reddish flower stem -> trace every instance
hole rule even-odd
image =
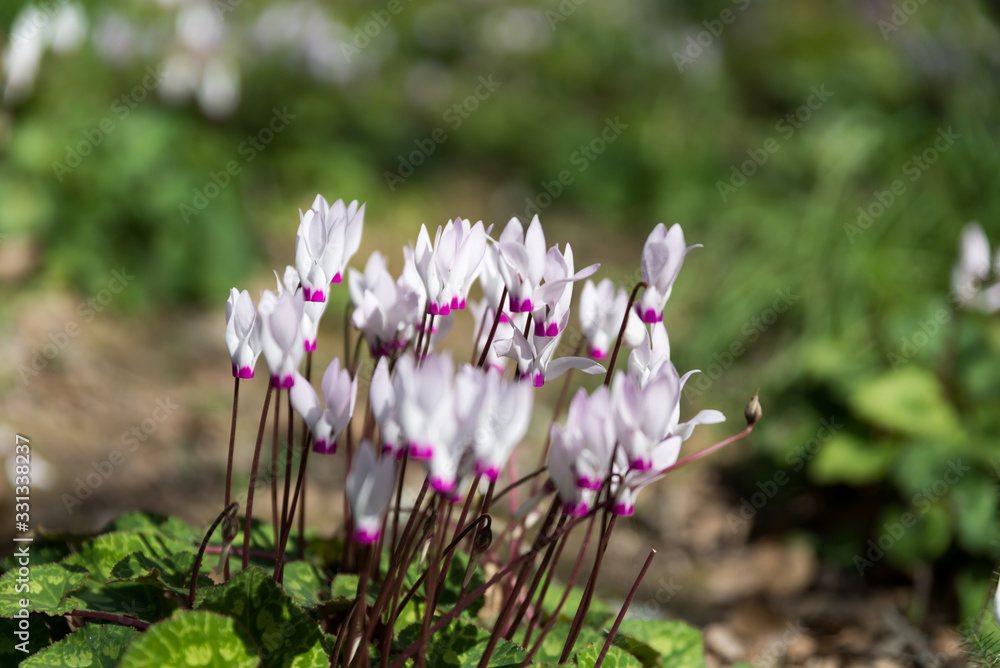
[[[607,654],[615,636],[636,593],[639,586],[656,554],[656,550],[652,549],[649,554],[620,610],[597,659],[595,666],[601,666]]]
[[[231,488],[234,454],[238,407],[239,395],[240,377],[234,378],[234,388],[231,431],[229,443],[226,478],[225,491],[225,505],[227,508],[231,501]],[[227,558],[224,567],[224,581],[228,581],[230,576],[230,564]]]
[[[493,341],[500,321],[502,316],[503,306],[508,295],[506,284],[501,295],[495,315],[494,321],[491,328],[490,333],[477,364],[477,367],[482,368],[484,365],[489,351]]]
[[[609,387],[613,374],[617,358],[624,336],[630,314],[639,290],[648,286],[644,282],[640,282],[634,287],[630,296],[625,314],[623,318],[612,356],[609,362],[608,370],[605,378],[604,385]]]
[[[273,390],[273,386],[269,385],[265,398],[251,467],[251,471],[247,499],[245,520],[243,554],[243,561],[242,568],[246,569],[249,564],[249,553],[250,533],[254,491],[256,486],[260,452],[269,404]]]

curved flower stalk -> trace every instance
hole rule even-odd
[[[291,388],[294,384],[294,375],[304,352],[302,325],[304,310],[303,294],[300,290],[294,293],[284,292],[279,295],[265,289],[262,293],[257,313],[261,323],[261,337],[262,351],[270,371],[272,386],[279,388]]]
[[[355,308],[350,321],[364,336],[373,356],[388,355],[397,350],[404,348],[412,337],[416,326],[421,317],[419,294],[411,287],[410,280],[402,277],[394,281],[386,268],[385,258],[375,251],[367,261],[364,273],[349,269],[349,292]]]
[[[346,265],[359,247],[363,225],[364,205],[359,206],[355,200],[346,206],[341,199],[329,205],[321,195],[317,195],[311,208],[300,216],[300,224],[296,238],[295,266],[298,272],[306,301],[323,302],[326,298],[327,285],[340,282]]]
[[[257,310],[248,291],[239,292],[233,287],[226,305],[226,327],[225,338],[227,349],[232,361],[232,370],[234,378],[253,378],[255,365],[262,350],[260,324],[257,315]]]
[[[572,301],[573,283],[591,276],[596,272],[600,265],[595,263],[578,272],[574,272],[574,262],[571,246],[567,242],[564,253],[560,253],[557,245],[550,248],[546,254],[546,261],[543,276],[544,283],[536,293],[539,302],[533,311],[534,331],[537,336],[554,336],[560,333],[565,325]]]
[[[626,327],[623,343],[628,349],[635,349],[642,344],[644,336],[648,337],[640,319],[627,312],[628,308],[628,295],[623,286],[616,290],[613,282],[607,277],[595,285],[591,279],[586,280],[581,291],[579,303],[579,318],[583,332],[588,344],[588,354],[597,359],[606,359],[618,336],[622,321],[628,314],[629,318]]]
[[[354,530],[353,538],[360,543],[370,545],[377,542],[380,535],[382,522],[392,496],[396,472],[392,458],[386,457],[377,460],[371,443],[364,439],[360,444],[346,479],[346,492],[351,510]]]
[[[350,423],[355,408],[357,393],[357,378],[352,379],[348,370],[341,368],[339,359],[334,358],[324,374],[321,387],[326,408],[321,407],[318,395],[309,382],[297,372],[291,391],[291,400],[293,408],[308,424],[313,435],[313,451],[323,454],[334,454],[337,449],[338,441]]]
[[[481,221],[473,225],[467,219],[458,218],[449,221],[443,228],[439,226],[432,245],[425,225],[421,226],[413,256],[416,268],[425,288],[426,310],[430,315],[448,315],[452,309],[464,309],[471,284],[480,273],[488,235]]]
[[[516,360],[522,379],[530,378],[536,387],[543,385],[545,381],[557,378],[571,368],[575,368],[589,374],[598,374],[606,371],[603,366],[587,358],[570,356],[553,359],[561,334],[551,337],[534,334],[528,339],[516,328],[512,328],[510,340],[497,343],[496,350],[500,355]],[[566,313],[559,327],[560,332],[564,330],[570,314]]]
[[[479,407],[474,424],[474,444],[475,472],[493,481],[497,480],[517,444],[523,439],[529,426],[533,404],[533,387],[526,383],[505,383],[498,373],[480,373],[482,388]]]
[[[661,223],[656,226],[647,239],[642,252],[641,271],[643,281],[647,286],[634,307],[642,322],[651,323],[662,321],[664,308],[687,253],[701,245],[686,246],[682,229],[676,223],[668,229]]]
[[[970,222],[963,228],[958,259],[952,273],[952,291],[957,305],[963,308],[970,308],[990,313],[1000,310],[1000,281],[984,290],[980,286],[990,278],[991,269],[989,241],[981,226],[976,222]],[[992,264],[992,273],[1000,280],[1000,248]]]

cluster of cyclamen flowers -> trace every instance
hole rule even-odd
[[[606,479],[613,480],[614,513],[632,514],[636,493],[677,461],[681,446],[697,425],[724,421],[720,411],[704,410],[687,422],[679,422],[681,390],[693,371],[680,376],[672,363],[662,312],[689,248],[679,226],[657,225],[644,245],[641,267],[645,289],[627,320],[629,295],[606,278],[596,285],[589,278],[599,268],[595,263],[577,272],[571,245],[548,247],[537,215],[525,230],[518,218],[511,219],[495,240],[483,223],[457,218],[438,228],[433,238],[422,225],[415,246],[403,248],[403,271],[394,279],[384,256],[376,251],[369,257],[363,273],[347,267],[360,244],[365,206],[317,196],[311,208],[302,214],[296,240],[295,262],[278,279],[276,292],[264,290],[256,309],[248,292],[233,289],[228,302],[226,339],[235,378],[252,378],[257,357],[263,351],[273,388],[290,388],[291,405],[310,427],[313,452],[333,454],[355,411],[358,378],[335,357],[324,374],[321,385],[323,401],[298,370],[304,353],[315,350],[318,326],[327,304],[329,290],[347,274],[353,311],[350,323],[361,332],[373,357],[379,359],[370,383],[368,400],[381,438],[381,459],[368,452],[355,458],[348,482],[355,540],[375,543],[392,492],[392,457],[426,462],[431,488],[456,500],[475,475],[496,481],[527,430],[533,406],[533,388],[574,368],[590,374],[606,372],[602,365],[586,357],[554,356],[568,325],[574,284],[585,279],[579,305],[580,325],[592,357],[606,359],[621,330],[623,344],[631,350],[627,373],[616,373],[613,382],[589,395],[581,388],[572,400],[565,426],[552,425],[547,469],[568,514],[585,514]],[[451,356],[434,350],[450,330],[457,312],[467,308],[470,290],[478,279],[484,298],[470,306],[476,325],[475,349],[483,364],[454,367]],[[509,360],[516,366],[512,380],[504,374]]]
[[[637,492],[672,469],[747,436],[762,412],[756,398],[747,406],[745,431],[680,460],[681,447],[698,425],[723,422],[720,411],[706,410],[681,423],[679,398],[691,371],[681,376],[673,365],[662,314],[689,247],[679,226],[656,225],[646,241],[641,256],[642,281],[629,293],[606,278],[595,284],[596,263],[578,271],[570,244],[548,246],[537,215],[526,227],[515,217],[494,238],[491,227],[456,217],[431,235],[422,225],[414,245],[403,248],[402,271],[394,277],[383,254],[374,251],[361,272],[347,266],[360,246],[365,207],[317,197],[309,210],[300,214],[294,265],[277,275],[277,291],[264,291],[256,307],[248,292],[232,290],[227,306],[226,340],[235,380],[225,514],[236,514],[230,491],[239,382],[253,376],[258,356],[263,352],[270,375],[254,453],[244,521],[243,568],[248,566],[253,494],[271,393],[286,391],[288,407],[284,500],[279,514],[276,486],[272,490],[276,582],[281,582],[285,549],[303,487],[308,452],[333,455],[343,443],[348,465],[345,483],[349,533],[341,569],[359,569],[358,601],[366,601],[367,582],[380,567],[379,553],[387,545],[390,563],[373,606],[356,606],[340,623],[337,644],[363,648],[381,630],[383,665],[387,665],[393,626],[417,586],[400,600],[407,565],[417,554],[428,553],[421,639],[397,657],[393,667],[420,653],[428,638],[489,587],[518,569],[481,661],[485,666],[501,635],[509,640],[524,619],[526,645],[539,618],[548,578],[530,611],[541,577],[557,563],[569,531],[588,516],[587,543],[598,511],[604,512],[597,558],[563,651],[564,662],[577,639],[617,516],[633,514]],[[553,418],[543,454],[544,467],[515,481],[513,452],[529,430],[536,388],[565,374],[564,398],[571,370],[604,375],[604,384],[590,394],[582,388],[573,396],[564,425]],[[359,332],[354,355],[330,361],[317,394],[310,379],[318,329],[332,289],[346,277],[352,310],[348,321]],[[472,529],[478,529],[468,550],[470,568],[483,557],[495,562],[498,572],[430,626],[440,589],[438,573],[447,573],[455,550]],[[549,479],[517,507],[504,534],[511,542],[513,561],[500,562],[492,542],[490,506],[495,484],[506,471],[510,482],[497,498],[546,471]],[[437,351],[461,311],[469,309],[474,322],[473,363],[456,366],[450,353]],[[351,424],[357,407],[359,355],[363,341],[373,362],[362,436],[355,449]],[[583,281],[577,313],[588,357],[555,355],[569,327],[574,285]],[[399,522],[405,467],[410,460],[426,466],[425,480],[401,532]],[[530,550],[518,552],[528,515],[538,517],[537,503],[556,492]],[[306,426],[294,494],[290,496],[294,409]],[[579,572],[583,549],[558,607],[529,652],[526,662],[540,647]],[[542,547],[548,551],[526,594],[520,591]],[[486,485],[478,514],[467,524],[466,517],[482,483]],[[614,370],[621,346],[630,351],[626,371]],[[450,522],[452,503],[466,499],[457,523]],[[396,500],[391,538],[386,536],[394,487]],[[277,412],[271,459],[279,459]],[[303,554],[303,515],[299,513],[299,554]],[[483,297],[475,302],[469,295],[477,281]],[[433,490],[429,504],[421,508],[426,491]],[[376,623],[387,610],[390,616],[383,627]],[[363,666],[368,656],[362,651],[354,655]]]

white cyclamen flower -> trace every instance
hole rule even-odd
[[[321,407],[318,395],[307,380],[296,372],[294,385],[291,390],[291,398],[293,409],[307,422],[313,435],[313,451],[324,454],[336,453],[338,441],[350,423],[355,408],[358,382],[356,378],[352,379],[348,370],[341,367],[339,359],[334,358],[324,374],[321,387],[326,408]]]
[[[553,359],[562,333],[552,337],[542,336],[533,333],[526,339],[518,328],[512,327],[510,341],[502,341],[497,344],[497,351],[500,355],[514,359],[517,363],[522,379],[530,379],[536,387],[543,385],[545,381],[555,379],[573,367],[589,374],[597,374],[605,371],[604,367],[588,358],[571,356]],[[559,326],[560,332],[564,331],[569,317],[567,312]]]
[[[413,255],[415,266],[422,280],[427,300],[426,311],[432,315],[448,315],[452,309],[464,309],[469,289],[480,272],[486,247],[487,234],[481,221],[473,225],[467,219],[457,218],[438,228],[432,245],[426,227],[422,224]]]
[[[258,317],[261,323],[261,341],[262,351],[270,371],[272,386],[280,388],[291,388],[294,383],[294,375],[303,354],[303,343],[302,324],[304,309],[303,293],[297,290],[293,295],[287,292],[277,295],[266,289],[262,294],[258,308]]]
[[[511,456],[515,446],[524,438],[530,422],[533,400],[533,387],[525,382],[504,383],[499,373],[487,373],[484,378],[480,405],[475,426],[474,439],[475,472],[495,481]]]
[[[226,305],[226,330],[225,337],[227,349],[231,358],[233,375],[237,378],[253,378],[255,365],[261,351],[260,323],[257,317],[257,310],[248,291],[239,292],[233,287]]]
[[[532,312],[538,304],[535,293],[539,288],[544,275],[546,260],[545,238],[537,215],[534,215],[525,233],[521,222],[516,218],[512,218],[503,231],[498,241],[500,259],[499,268],[508,291],[509,309],[513,312]]]
[[[623,287],[619,287],[616,292],[613,282],[606,277],[596,285],[589,278],[584,284],[580,295],[579,310],[580,323],[588,344],[588,354],[597,359],[605,359],[609,354],[617,339],[622,322],[627,315],[628,295]],[[641,345],[645,330],[640,320],[629,313],[623,343],[629,350]]]
[[[533,313],[535,333],[539,336],[555,336],[561,332],[560,326],[569,312],[572,300],[573,283],[593,275],[601,265],[593,264],[578,272],[574,271],[574,261],[571,246],[567,242],[564,253],[559,252],[557,244],[548,250],[543,275],[544,283],[537,291],[537,301]]]
[[[383,518],[388,508],[393,492],[395,477],[395,467],[393,459],[389,457],[376,458],[370,442],[364,439],[359,446],[346,480],[346,492],[351,509],[354,539],[363,544],[373,544],[377,542],[380,535]]]
[[[412,355],[405,355],[398,360],[395,370],[394,382],[399,420],[406,439],[410,458],[418,460],[429,461],[437,448],[453,448],[457,426],[454,415],[453,398],[454,372],[451,357],[432,353],[417,366]]]
[[[668,230],[662,222],[656,226],[647,239],[642,252],[641,269],[643,282],[647,285],[635,306],[637,314],[646,323],[662,321],[664,308],[687,252],[702,245],[686,246],[682,229],[676,223]]]
[[[306,301],[325,302],[328,284],[341,282],[342,272],[350,258],[359,247],[363,223],[364,205],[358,206],[356,201],[347,206],[340,199],[330,206],[321,195],[317,195],[312,207],[301,215],[300,225],[296,237],[296,249],[295,266],[298,272]]]

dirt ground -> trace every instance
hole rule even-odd
[[[214,312],[137,318],[104,311],[87,320],[78,299],[46,294],[20,298],[8,306],[0,339],[0,451],[8,460],[15,433],[30,437],[33,455],[32,525],[80,531],[93,530],[126,509],[141,508],[175,514],[194,525],[205,524],[221,510],[233,382],[223,342],[223,304]],[[906,615],[920,595],[911,587],[869,591],[820,561],[808,541],[749,539],[752,520],[734,531],[725,517],[738,510],[713,463],[699,463],[643,493],[635,517],[619,523],[602,572],[601,595],[610,602],[622,601],[651,547],[659,551],[631,610],[635,616],[684,618],[704,629],[709,666],[725,666],[744,661],[759,666],[849,667],[962,666],[961,636],[943,624],[915,626]],[[307,511],[310,525],[325,533],[340,530],[343,457],[311,458]],[[265,384],[261,359],[256,380],[242,385],[235,488],[244,487]],[[520,451],[519,471],[533,470],[552,407],[537,407],[529,446]],[[319,369],[342,347],[329,314],[320,341]],[[12,514],[13,493],[5,476],[0,482],[0,506]],[[731,424],[700,437],[725,436],[743,425]],[[259,500],[255,507],[266,518],[270,502]],[[559,387],[548,389],[542,400],[554,401]],[[684,447],[697,450],[710,442],[702,439]]]

